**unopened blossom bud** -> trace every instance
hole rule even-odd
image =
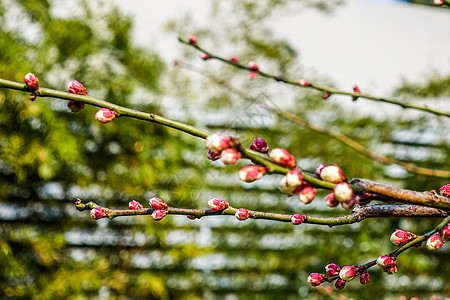
[[[212,161],[216,161],[216,160],[220,159],[221,156],[220,153],[216,153],[210,150],[207,153],[207,159]]]
[[[329,92],[324,92],[322,95],[322,99],[326,100],[327,99],[331,96],[331,93]]]
[[[262,138],[255,138],[252,142],[250,146],[250,149],[262,153],[267,153],[269,149],[269,148],[266,141]]]
[[[29,73],[24,76],[24,81],[28,88],[32,90],[38,90],[39,88],[39,84],[38,79],[33,73]]]
[[[364,193],[363,194],[359,194],[355,196],[354,197],[356,201],[357,204],[361,206],[369,204],[374,198],[374,194]]]
[[[434,0],[434,4],[437,6],[442,6],[444,4],[444,0]]]
[[[118,114],[114,111],[111,110],[107,108],[100,108],[95,115],[95,119],[100,122],[103,123],[107,123],[113,120]]]
[[[256,79],[254,78],[258,77],[258,72],[250,72],[249,75],[250,80],[251,79]]]
[[[326,274],[329,276],[335,276],[339,275],[340,270],[341,270],[339,266],[338,265],[334,263],[331,263],[325,266]]]
[[[326,166],[320,170],[319,177],[323,180],[328,182],[337,183],[341,182],[346,180],[346,179],[341,170],[337,165],[334,165],[330,166]]]
[[[358,275],[357,268],[354,266],[344,266],[339,273],[339,277],[343,280],[349,281],[356,277]]]
[[[336,200],[334,193],[329,193],[326,197],[325,199],[326,203],[327,206],[330,207],[336,207],[338,206],[340,202]]]
[[[162,219],[166,216],[167,212],[168,211],[162,210],[157,209],[152,212],[151,216],[153,220],[158,221]]]
[[[336,184],[333,190],[336,200],[341,202],[345,202],[350,200],[353,196],[353,191],[349,183],[345,182],[341,182],[337,184]]]
[[[433,235],[432,235],[427,239],[426,246],[428,250],[435,250],[439,249],[442,245],[443,243],[439,236],[440,235],[435,234]]]
[[[139,202],[135,200],[133,200],[129,202],[129,209],[136,210],[143,209],[143,205]]]
[[[440,237],[442,241],[446,241],[450,240],[450,223],[446,225],[440,232]]]
[[[355,205],[356,205],[356,201],[353,197],[347,201],[343,202],[340,202],[341,205],[343,209],[348,210],[352,210]]]
[[[160,198],[156,197],[151,197],[153,198],[149,199],[149,205],[153,208],[151,209],[160,210],[168,210],[168,205],[163,201]]]
[[[220,211],[224,210],[229,207],[229,203],[227,201],[216,198],[211,198],[207,203],[211,211]]]
[[[286,172],[285,178],[286,176],[286,185],[294,187],[302,185],[304,181],[303,182],[303,177],[301,171],[298,169],[292,169],[292,170],[287,173]]]
[[[300,85],[305,87],[306,86],[310,86],[310,83],[307,81],[303,79],[302,78],[299,82]]]
[[[235,56],[232,56],[230,59],[230,61],[235,63],[239,63],[239,59]]]
[[[196,36],[190,36],[189,39],[189,43],[193,45],[197,45],[197,40]]]
[[[195,220],[197,217],[194,215],[187,215],[186,217],[191,220]]]
[[[295,159],[286,149],[280,148],[273,148],[269,153],[269,157],[277,164],[281,166],[290,168],[294,168],[297,164]]]
[[[292,215],[291,219],[291,223],[294,225],[298,225],[302,223],[306,220],[306,216],[304,216],[300,214],[295,214],[293,215]]]
[[[258,71],[259,70],[258,66],[255,62],[251,61],[250,63],[249,61],[249,68],[254,71]]]
[[[376,263],[378,266],[382,268],[390,266],[394,264],[395,262],[395,258],[384,255],[377,258]]]
[[[297,187],[287,186],[286,181],[286,176],[284,176],[280,181],[279,186],[279,190],[283,193],[288,195],[291,196],[300,192],[300,191],[299,187]]]
[[[360,89],[356,84],[353,88],[354,92],[357,93],[361,93],[361,90]]]
[[[387,273],[388,275],[395,274],[398,270],[397,263],[395,261],[389,266],[387,266],[383,268],[383,272]]]
[[[86,95],[87,93],[86,88],[81,83],[76,80],[72,80],[74,81],[69,82],[67,87],[69,92],[75,94],[82,95]]]
[[[67,106],[70,110],[73,113],[77,113],[82,110],[85,106],[86,105],[82,102],[77,101],[69,100],[67,104]]]
[[[266,171],[265,167],[261,166],[249,165],[242,167],[239,173],[239,178],[241,181],[248,182],[252,182],[260,179],[265,175]]]
[[[327,278],[327,276],[323,274],[317,273],[312,273],[308,276],[307,281],[307,282],[313,286],[317,286],[324,282]]]
[[[394,245],[401,246],[405,244],[412,239],[416,238],[416,235],[410,232],[401,229],[397,229],[391,234],[390,239],[390,240]]]
[[[228,149],[224,149],[221,153],[221,159],[224,164],[228,165],[232,165],[236,163],[241,157],[241,153],[237,150],[233,148],[226,148]]]
[[[207,53],[203,52],[200,54],[200,58],[204,60],[208,60],[210,57],[211,56]]]
[[[306,186],[301,189],[299,194],[298,195],[299,201],[305,204],[307,204],[311,203],[314,199],[317,191],[316,188],[315,188],[311,186]]]
[[[327,167],[329,166],[325,164],[321,164],[316,168],[315,173],[317,176],[317,177],[321,178],[320,174],[322,170],[326,167]]]
[[[346,283],[346,281],[341,279],[338,279],[335,283],[335,285],[336,289],[341,290],[345,287]]]
[[[225,149],[231,147],[231,138],[228,136],[221,133],[214,133],[216,134],[209,135],[206,139],[206,147],[211,151],[218,154],[219,153]]]
[[[97,220],[101,218],[107,217],[108,215],[103,209],[99,207],[96,207],[90,211],[90,217],[95,220]]]
[[[367,284],[370,280],[370,276],[368,272],[366,271],[365,271],[361,273],[360,278],[360,283],[363,284]]]
[[[449,197],[450,197],[450,184],[447,184],[445,185],[440,188],[440,192],[442,196]]]
[[[240,208],[236,211],[235,216],[238,220],[243,221],[249,218],[250,214],[248,210],[244,208]]]

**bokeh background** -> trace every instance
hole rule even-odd
[[[245,145],[255,137],[264,137],[271,147],[287,147],[304,170],[313,171],[319,163],[338,163],[348,178],[362,177],[413,190],[436,190],[448,181],[406,173],[400,166],[386,166],[372,161],[336,141],[274,115],[266,108],[274,104],[315,124],[341,132],[377,153],[431,168],[448,169],[450,165],[450,123],[448,119],[363,100],[352,102],[349,98],[333,96],[325,103],[317,92],[287,86],[261,78],[249,81],[248,74],[213,61],[203,62],[196,51],[177,42],[177,36],[197,35],[200,45],[225,57],[236,56],[243,62],[256,61],[262,69],[294,79],[304,78],[348,90],[356,83],[363,91],[382,96],[395,96],[403,101],[450,110],[449,9],[433,7],[431,1],[402,2],[350,1],[167,1],[158,4],[144,1],[4,0],[0,2],[0,78],[22,82],[24,74],[34,72],[39,78],[41,86],[64,90],[68,81],[75,79],[83,83],[89,94],[125,106],[160,114],[212,131],[222,131],[239,136]],[[76,197],[114,208],[126,208],[132,198],[146,204],[155,194],[174,207],[204,208],[209,197],[221,197],[236,207],[275,212],[336,216],[347,212],[341,209],[328,209],[322,200],[327,193],[319,192],[316,200],[308,206],[277,192],[279,176],[268,176],[252,185],[239,182],[236,173],[246,162],[229,167],[207,160],[204,141],[173,130],[123,117],[105,125],[94,121],[95,108],[87,107],[78,114],[69,113],[65,101],[42,98],[30,103],[26,94],[2,89],[0,95],[0,297],[6,299],[266,299],[334,299],[338,297],[360,299],[398,299],[402,296],[429,299],[433,294],[442,299],[450,295],[448,246],[434,252],[413,248],[399,258],[399,273],[387,277],[379,269],[371,269],[372,282],[365,286],[351,281],[343,291],[329,293],[309,286],[305,281],[310,272],[321,272],[330,261],[343,265],[364,263],[394,249],[387,238],[396,227],[424,234],[440,220],[370,219],[354,225],[331,228],[307,225],[295,226],[262,220],[241,222],[231,217],[206,217],[193,222],[182,216],[169,216],[159,223],[146,216],[94,221],[73,206]],[[252,99],[244,99],[210,78],[214,77],[230,83]]]

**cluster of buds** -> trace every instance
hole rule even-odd
[[[259,68],[257,64],[255,62],[251,61],[248,65],[250,67],[248,68],[252,70],[252,72],[250,72],[249,77],[251,79],[253,79],[257,77],[259,72]]]
[[[252,182],[261,179],[266,173],[266,168],[263,166],[249,165],[242,167],[239,173],[239,178],[241,181],[248,182]]]
[[[399,246],[399,247],[404,245],[410,241],[411,240],[416,238],[418,236],[410,232],[401,229],[397,229],[391,234],[390,239],[390,241],[395,245]]]
[[[446,197],[450,197],[450,184],[447,184],[443,186],[440,189],[440,193],[441,195]]]
[[[397,272],[397,265],[395,257],[392,257],[385,255],[377,258],[376,263],[377,265],[383,269],[383,272],[385,272],[390,275],[391,274],[393,274]]]
[[[157,197],[152,197],[149,201],[149,205],[151,206],[154,211],[152,212],[151,216],[153,220],[158,221],[164,218],[169,210],[169,206],[163,201],[159,198]]]
[[[35,100],[38,93],[39,86],[39,82],[37,77],[32,73],[29,73],[24,76],[24,82],[29,90],[32,92],[29,99],[30,101],[34,101]]]
[[[90,217],[95,220],[101,219],[102,218],[107,217],[109,216],[107,212],[105,212],[102,208],[98,207],[96,207],[90,211]]]
[[[281,180],[279,186],[280,191],[288,195],[293,195],[297,194],[300,202],[307,204],[311,203],[314,199],[316,195],[317,190],[304,180],[300,169],[296,168],[288,172]]]
[[[215,212],[216,211],[222,211],[229,207],[229,203],[227,201],[216,198],[211,198],[207,203],[211,211]]]
[[[139,202],[135,200],[133,200],[129,202],[129,209],[134,210],[139,210],[143,209],[143,205]]]
[[[335,263],[331,263],[324,267],[326,272],[325,274],[315,273],[310,274],[307,281],[313,286],[317,286],[326,281],[332,281],[336,279],[335,285],[336,289],[340,290],[344,288],[347,282],[352,280],[360,274],[360,284],[367,284],[370,280],[370,276],[366,269],[360,266],[345,266],[341,268]]]
[[[236,211],[235,216],[238,220],[243,221],[247,219],[252,216],[250,212],[246,209],[244,208],[240,208]]]
[[[241,153],[234,147],[238,145],[239,141],[235,138],[225,135],[221,133],[216,133],[211,135],[206,138],[206,146],[209,150],[207,156],[208,159],[214,161],[220,157],[223,163],[227,165],[232,165],[236,163],[241,157]]]
[[[318,177],[323,180],[327,182],[336,183],[333,189],[333,193],[328,194],[325,199],[327,206],[332,207],[337,207],[340,203],[342,207],[347,210],[351,210],[355,205],[360,203],[354,195],[353,190],[343,174],[342,170],[335,164],[330,166],[322,164],[317,167],[315,172]],[[367,197],[360,197],[360,202],[366,204],[372,199],[368,200],[368,194]]]

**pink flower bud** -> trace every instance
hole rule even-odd
[[[216,161],[216,160],[220,159],[220,153],[216,153],[210,150],[207,153],[207,159],[212,161]]]
[[[340,202],[341,205],[343,209],[348,210],[352,210],[353,208],[356,204],[356,201],[353,197],[349,200],[344,202]]]
[[[111,110],[107,108],[100,108],[95,115],[95,119],[100,122],[103,123],[107,123],[113,120],[118,114],[114,111]]]
[[[38,79],[33,73],[29,73],[24,76],[24,81],[28,88],[32,90],[38,90],[39,88],[39,84]]]
[[[341,182],[346,180],[346,179],[341,170],[337,165],[333,165],[331,166],[326,166],[320,170],[320,172],[319,177],[323,180],[328,182],[337,183]]]
[[[440,192],[442,196],[449,197],[450,197],[450,184],[447,184],[445,185],[440,188]]]
[[[236,163],[241,157],[241,153],[237,150],[233,148],[226,148],[228,149],[224,149],[221,153],[221,159],[224,164],[228,165],[232,165]]]
[[[361,93],[361,92],[360,88],[356,85],[353,87],[353,91],[356,93]]]
[[[395,262],[395,258],[384,255],[377,258],[376,263],[379,267],[383,268],[388,267],[394,264]]]
[[[187,218],[191,220],[195,220],[197,217],[194,215],[187,215]]]
[[[334,263],[331,263],[325,266],[326,274],[329,276],[335,276],[339,275],[340,270],[341,270],[339,266],[338,265]]]
[[[295,214],[293,215],[292,215],[291,219],[291,223],[294,225],[298,225],[302,223],[306,220],[306,216],[304,216],[300,214]]]
[[[322,170],[326,167],[327,167],[329,166],[325,164],[321,164],[316,168],[315,173],[317,176],[317,177],[321,178],[320,174]]]
[[[292,168],[296,167],[296,161],[294,157],[285,149],[281,148],[273,148],[269,153],[269,157],[277,164],[284,167]]]
[[[241,181],[248,182],[252,182],[262,178],[265,175],[266,171],[265,167],[262,166],[248,165],[242,168],[239,172],[239,178]]]
[[[367,284],[370,280],[370,276],[368,272],[366,271],[365,271],[361,273],[360,278],[360,283],[363,284]]]
[[[153,208],[151,209],[158,210],[168,210],[168,205],[163,201],[160,198],[156,197],[151,197],[153,198],[149,199],[149,205]]]
[[[207,203],[211,211],[220,211],[224,210],[229,207],[229,203],[227,201],[216,198],[211,198]]]
[[[240,208],[236,211],[235,216],[238,220],[243,221],[249,218],[250,214],[248,210],[244,208]]]
[[[346,283],[346,281],[341,279],[338,279],[335,283],[335,285],[336,289],[341,290],[345,287]]]
[[[96,207],[90,211],[90,217],[95,220],[102,219],[100,218],[108,217],[108,215],[103,209],[99,207]]]
[[[252,142],[250,146],[250,149],[262,153],[267,153],[269,149],[269,148],[266,141],[264,139],[260,138],[255,138]]]
[[[353,196],[353,191],[349,183],[345,182],[341,182],[337,184],[336,184],[333,190],[336,200],[341,202],[345,202],[350,200]]]
[[[434,0],[434,4],[437,6],[442,6],[444,4],[444,0]]]
[[[306,86],[310,86],[310,83],[307,81],[303,79],[302,78],[299,82],[300,85],[306,87]]]
[[[390,239],[390,240],[394,245],[401,246],[405,244],[412,239],[416,238],[416,235],[410,232],[404,230],[398,229],[397,229],[391,234]]]
[[[301,171],[298,169],[292,169],[292,170],[287,173],[286,172],[285,178],[286,176],[286,185],[289,186],[293,187],[300,186],[303,184],[303,177]]]
[[[349,281],[356,277],[358,275],[357,268],[354,266],[344,266],[339,273],[339,277],[343,280]]]
[[[286,181],[286,176],[284,176],[280,181],[279,186],[279,190],[283,193],[288,195],[291,196],[300,192],[301,188],[303,188],[302,186],[298,187],[295,187],[287,186]]]
[[[322,97],[322,99],[326,100],[327,99],[331,96],[331,93],[329,92],[323,92]]]
[[[258,71],[259,70],[258,66],[255,62],[251,61],[250,63],[249,61],[249,68],[254,71]]]
[[[335,197],[334,193],[329,193],[326,197],[325,199],[326,203],[327,206],[330,207],[336,207],[338,206],[340,202],[335,199]]]
[[[443,243],[439,236],[440,235],[434,234],[429,237],[426,244],[427,249],[433,251],[431,250],[436,250],[440,248],[441,247]]]
[[[70,82],[69,81],[68,87],[68,91],[71,93],[81,95],[86,95],[87,93],[86,88],[79,82],[75,80],[74,80]]]
[[[67,104],[68,108],[70,109],[72,113],[77,113],[82,110],[85,106],[86,105],[82,102],[77,101],[69,100]]]
[[[442,241],[446,241],[450,240],[450,223],[446,225],[440,232],[440,237]]]
[[[389,275],[396,273],[398,270],[398,268],[396,263],[395,261],[389,266],[387,266],[383,268],[383,272],[387,273]]]
[[[228,136],[221,133],[214,133],[216,134],[209,135],[206,139],[206,147],[211,151],[215,153],[220,153],[225,149],[231,147],[231,138]]]
[[[136,210],[138,210],[143,209],[143,205],[139,202],[135,200],[133,200],[129,202],[129,209]]]
[[[369,204],[374,198],[374,196],[373,194],[365,193],[364,194],[360,194],[353,197],[355,198],[357,204],[361,206]]]
[[[192,45],[197,45],[197,40],[196,36],[190,36],[189,39],[189,43]]]
[[[165,210],[161,210],[157,209],[152,212],[151,217],[154,219],[152,220],[158,221],[162,219],[166,216],[167,212]]]
[[[317,286],[326,281],[327,277],[326,275],[318,273],[312,273],[308,276],[307,281],[307,282],[313,286]]]
[[[230,61],[235,63],[239,63],[239,61],[237,57],[236,56],[232,56],[230,59]]]
[[[208,60],[210,57],[211,56],[207,53],[203,52],[200,54],[200,58],[204,60]]]
[[[250,71],[249,76],[250,79],[254,79],[258,77],[258,73],[256,72],[251,72]]]
[[[311,203],[314,199],[317,191],[316,188],[315,188],[311,186],[307,186],[303,187],[298,195],[299,201],[305,204],[307,204]]]

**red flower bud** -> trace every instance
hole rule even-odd
[[[216,153],[210,150],[207,153],[207,159],[212,161],[216,161],[216,160],[220,159],[221,156],[220,153]]]
[[[156,197],[151,197],[153,198],[149,199],[149,205],[153,208],[151,209],[158,210],[168,210],[168,205],[163,201],[160,198]]]
[[[100,108],[95,115],[95,119],[102,123],[107,123],[113,120],[118,114],[114,111],[111,110],[107,108]]]
[[[273,148],[269,153],[269,157],[277,164],[284,167],[293,168],[296,166],[296,161],[294,157],[285,149],[281,148]]]
[[[348,210],[352,210],[353,208],[356,204],[356,201],[353,197],[349,200],[344,202],[340,202],[341,205],[343,209]]]
[[[75,80],[74,80],[70,82],[69,81],[68,87],[68,91],[71,93],[81,95],[86,95],[87,93],[86,88],[79,82]]]
[[[396,263],[394,260],[393,264],[390,265],[383,268],[383,272],[387,273],[389,275],[396,273],[398,270],[398,268]]]
[[[206,147],[211,151],[215,153],[220,153],[225,149],[231,147],[231,138],[228,136],[221,133],[214,133],[216,134],[209,135],[206,139]]]
[[[250,72],[249,75],[250,80],[251,79],[255,79],[258,75],[258,73],[256,72]]]
[[[361,273],[360,278],[360,283],[363,284],[367,284],[370,280],[370,276],[368,272],[366,271],[365,271]]]
[[[24,81],[28,88],[32,90],[38,90],[39,88],[39,84],[38,79],[33,73],[29,73],[24,76]]]
[[[197,45],[197,40],[196,36],[190,36],[189,39],[189,43],[193,45]]]
[[[336,183],[338,183],[346,180],[346,179],[341,170],[337,165],[333,165],[331,166],[326,166],[322,168],[321,168],[319,176],[322,180],[329,182]]]
[[[195,220],[196,218],[196,216],[194,215],[187,215],[187,218],[191,220]]]
[[[338,265],[334,263],[331,263],[325,266],[326,274],[329,276],[335,276],[339,275],[340,270],[341,270],[339,266]]]
[[[204,60],[208,60],[210,57],[211,56],[207,53],[203,52],[200,54],[200,58]]]
[[[262,153],[267,153],[269,149],[269,148],[266,141],[264,139],[260,138],[255,138],[252,142],[250,146],[250,149]]]
[[[307,204],[311,203],[314,199],[317,191],[316,188],[315,188],[311,186],[306,186],[304,187],[303,187],[298,195],[299,200],[303,203],[306,204]]]
[[[303,79],[302,78],[299,82],[299,85],[306,87],[306,86],[310,86],[310,83],[307,81]]]
[[[356,84],[353,88],[354,92],[357,93],[361,93],[361,90],[360,89]]]
[[[228,165],[232,165],[236,163],[241,157],[241,153],[237,150],[233,148],[226,148],[228,149],[224,149],[221,153],[221,159],[224,164]]]
[[[248,210],[244,208],[240,208],[236,211],[235,216],[236,218],[241,221],[245,220],[249,218],[250,214]]]
[[[303,177],[300,170],[298,169],[292,169],[285,175],[286,179],[286,185],[292,187],[301,186],[303,183]]]
[[[67,104],[68,108],[70,109],[72,113],[77,113],[82,110],[85,106],[86,105],[82,102],[77,101],[69,100]]]
[[[293,215],[292,215],[291,219],[291,223],[294,225],[298,225],[302,223],[306,220],[306,216],[304,216],[300,214],[295,214]]]
[[[235,63],[239,63],[239,61],[237,57],[236,56],[232,56],[230,59],[230,61]]]
[[[326,100],[327,99],[331,96],[331,93],[329,92],[324,92],[322,95],[322,99]]]
[[[437,6],[442,6],[444,4],[444,0],[434,0],[434,4]]]
[[[447,184],[445,185],[440,188],[440,192],[442,196],[449,197],[450,197],[450,184]]]
[[[334,193],[329,193],[326,197],[325,199],[326,203],[327,206],[330,207],[336,207],[338,206],[340,202],[335,199],[335,197]]]
[[[349,184],[346,182],[341,182],[337,184],[336,184],[333,190],[336,200],[341,202],[345,202],[350,200],[353,196],[353,191]]]
[[[103,209],[99,207],[96,207],[90,211],[90,217],[95,220],[97,220],[101,218],[108,217],[108,215]]]
[[[435,250],[439,249],[442,245],[443,243],[439,236],[440,235],[435,234],[433,235],[431,235],[427,240],[426,246],[428,250]]]
[[[356,277],[358,275],[357,268],[354,266],[344,266],[339,273],[339,277],[343,280],[349,281]]]
[[[341,290],[345,287],[346,283],[346,281],[341,279],[338,279],[335,283],[335,285],[336,289]]]
[[[143,209],[143,205],[140,202],[133,200],[129,202],[129,209],[136,210],[138,210]]]
[[[442,241],[446,241],[450,240],[450,224],[447,224],[440,232],[440,237]]]
[[[307,282],[313,286],[317,286],[326,281],[327,277],[326,275],[318,273],[311,273],[308,277]]]
[[[216,198],[211,198],[207,203],[211,211],[220,211],[224,210],[229,207],[229,203],[227,201]]]
[[[252,182],[262,178],[264,174],[265,176],[266,171],[265,167],[262,166],[248,165],[242,168],[239,172],[239,179],[245,182]]]
[[[379,267],[383,268],[388,267],[394,264],[395,262],[395,258],[384,255],[377,258],[376,263]]]
[[[416,235],[410,232],[404,230],[398,229],[397,229],[391,234],[390,239],[390,240],[394,245],[401,246],[405,244],[412,239],[416,238]]]
[[[259,70],[258,66],[255,62],[251,61],[250,63],[249,61],[249,68],[254,71],[258,71]]]
[[[154,219],[152,220],[158,221],[162,219],[166,216],[167,212],[165,210],[161,210],[157,209],[152,212],[151,217]]]

